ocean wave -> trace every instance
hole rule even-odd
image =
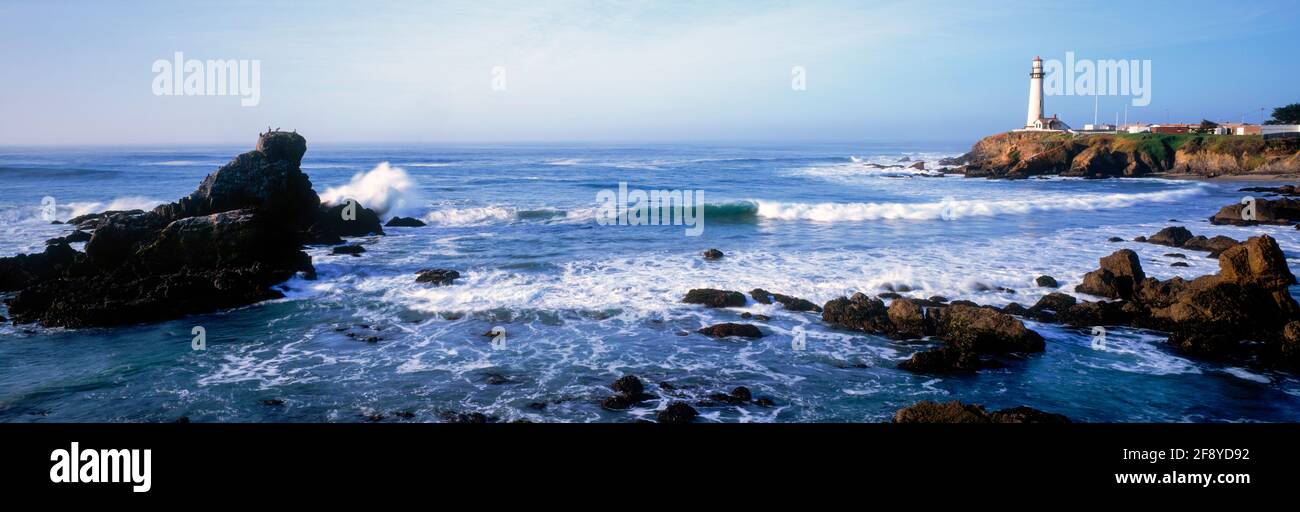
[[[1030,199],[982,200],[947,200],[934,202],[914,203],[794,203],[771,201],[757,201],[759,218],[773,220],[802,220],[820,222],[853,222],[873,220],[929,220],[1016,215],[1053,211],[1117,209],[1148,202],[1173,202],[1205,193],[1205,187],[1199,186],[1159,192],[1067,195],[1053,194]]]
[[[347,199],[353,199],[365,207],[375,210],[381,216],[396,215],[416,202],[416,184],[402,168],[391,166],[387,162],[383,162],[370,171],[354,175],[349,183],[338,187],[329,187],[321,196],[322,201],[327,204],[336,205]]]

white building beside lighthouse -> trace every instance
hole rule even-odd
[[[1029,100],[1026,124],[1020,131],[1067,131],[1071,128],[1055,116],[1049,117],[1044,117],[1043,66],[1042,58],[1036,56],[1032,62],[1030,78]]]

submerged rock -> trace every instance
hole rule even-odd
[[[347,245],[341,245],[332,248],[332,254],[341,255],[347,255],[358,256],[362,253],[366,252],[366,250],[363,246],[356,244],[351,244]]]
[[[1056,279],[1051,276],[1046,275],[1042,275],[1037,277],[1035,281],[1036,285],[1040,287],[1053,288],[1058,288],[1059,284]]]
[[[724,253],[716,248],[711,248],[706,250],[702,253],[703,257],[707,260],[715,260],[720,259],[724,257]]]

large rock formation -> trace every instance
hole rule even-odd
[[[1296,280],[1275,240],[1263,234],[1226,249],[1219,257],[1219,274],[1203,276],[1190,281],[1177,277],[1162,281],[1144,276],[1135,254],[1125,249],[1102,259],[1102,268],[1087,274],[1099,285],[1078,290],[1120,300],[1112,302],[1079,302],[1059,294],[1050,294],[1027,311],[1027,315],[1042,321],[1055,321],[1079,327],[1118,325],[1170,331],[1169,344],[1189,354],[1204,357],[1235,360],[1266,367],[1300,367],[1300,355],[1286,334],[1287,325],[1300,319],[1300,307],[1287,290]]]
[[[945,343],[940,347],[918,352],[898,366],[902,369],[919,372],[970,372],[997,364],[987,357],[1000,354],[1026,352],[1042,352],[1045,348],[1044,339],[1013,316],[991,308],[957,304],[943,305],[933,301],[925,308],[915,299],[895,298],[887,309],[882,300],[857,293],[853,297],[832,299],[823,308],[823,321],[837,327],[902,339],[934,336]]]
[[[1065,133],[1009,132],[986,137],[975,144],[969,153],[944,163],[962,165],[961,170],[967,177],[1022,178],[1037,175],[1062,175],[1095,178],[1140,176],[1156,173],[1170,173],[1212,176],[1229,174],[1262,173],[1276,174],[1300,171],[1300,142],[1266,142],[1259,136],[1131,134],[1077,136]]]
[[[301,249],[302,244],[328,242],[351,234],[382,233],[376,213],[357,204],[324,207],[299,166],[307,146],[304,138],[294,133],[276,131],[260,135],[256,149],[241,155],[205,178],[193,194],[150,211],[107,212],[73,218],[69,223],[92,234],[82,254],[61,242],[52,244],[41,254],[0,258],[0,290],[19,291],[9,302],[10,314],[16,322],[72,327],[106,326],[158,321],[245,305],[283,295],[272,287],[298,273],[315,277],[310,258]]]

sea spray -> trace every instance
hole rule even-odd
[[[320,196],[323,202],[331,205],[338,204],[347,199],[354,199],[364,206],[374,210],[381,216],[396,215],[417,202],[416,184],[402,168],[392,166],[387,162],[383,162],[370,171],[354,175],[348,184],[329,188]]]

